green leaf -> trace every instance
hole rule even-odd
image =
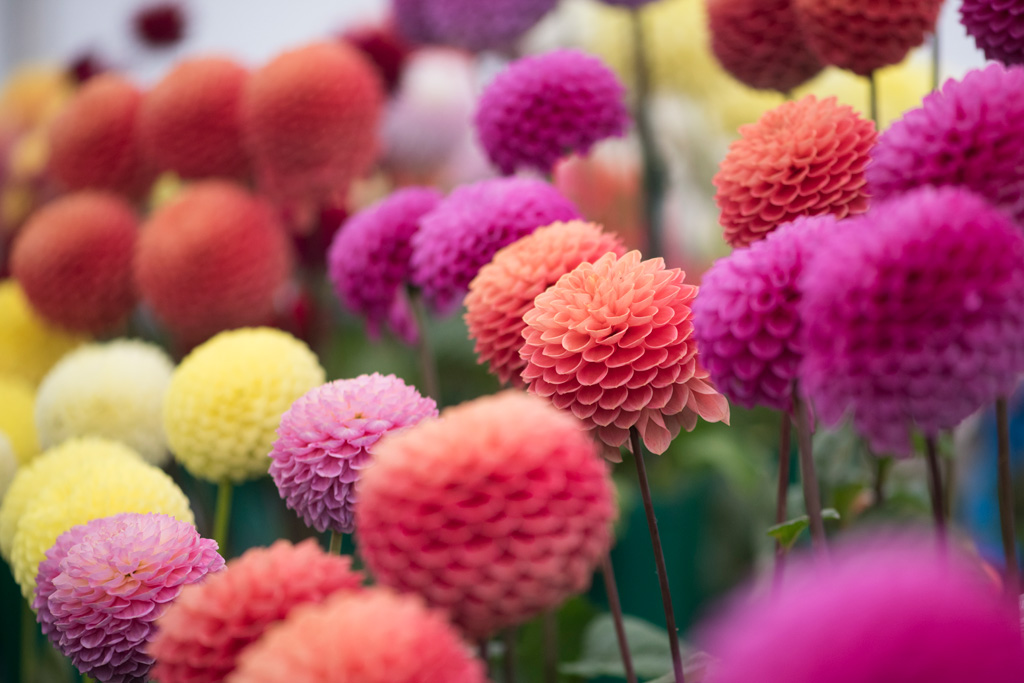
[[[767,534],[779,541],[787,551],[791,549],[803,531],[808,528],[810,522],[808,515],[803,515],[771,527],[767,530]],[[839,520],[841,516],[833,507],[822,510],[822,519]]]

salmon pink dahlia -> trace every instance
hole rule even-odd
[[[811,95],[798,101],[786,103],[765,113],[758,122],[740,128],[741,137],[732,144],[714,180],[717,190],[715,199],[721,211],[720,220],[726,242],[735,247],[747,246],[781,225],[803,215],[833,214],[839,218],[865,212],[869,206],[865,173],[877,135],[873,123],[860,117],[851,107],[839,104],[834,97],[822,101]]]
[[[1024,65],[1024,0],[963,0],[960,11],[962,23],[989,60],[997,60],[1007,65]]]
[[[661,259],[642,261],[640,253],[634,250],[621,257],[611,252],[593,263],[584,262],[535,299],[533,308],[524,315],[523,345],[519,353],[527,364],[521,375],[532,393],[550,399],[556,407],[570,412],[594,430],[614,458],[618,447],[627,441],[630,428],[636,428],[647,446],[653,453],[663,453],[681,429],[693,430],[699,416],[711,422],[729,420],[728,402],[711,384],[708,372],[699,365],[690,306],[698,288],[684,283],[685,274],[677,269],[666,269]]]
[[[351,557],[328,555],[310,539],[295,546],[281,539],[268,548],[254,548],[227,564],[226,571],[209,576],[205,583],[188,586],[157,621],[157,634],[149,645],[148,653],[157,660],[151,676],[162,683],[221,683],[235,668],[239,654],[249,645],[258,640],[269,627],[283,620],[299,605],[320,603],[336,592],[361,590],[362,575],[351,570]]]
[[[428,420],[401,434],[384,439],[376,451],[376,464],[363,474],[356,509],[356,530],[360,553],[380,584],[403,591],[420,593],[433,607],[444,609],[470,638],[482,638],[555,607],[568,597],[586,589],[598,560],[608,551],[615,512],[613,488],[606,465],[598,456],[596,446],[577,422],[536,398],[512,390],[447,409],[438,420]]]
[[[523,342],[524,314],[533,307],[534,298],[556,282],[563,275],[584,262],[593,262],[610,251],[620,256],[626,252],[619,237],[602,232],[601,226],[581,221],[573,221],[545,226],[499,251],[491,262],[483,267],[471,283],[465,301],[466,311],[465,318],[470,338],[474,340],[478,362],[488,364],[489,370],[505,384],[524,386],[520,374],[526,363],[518,354]]]

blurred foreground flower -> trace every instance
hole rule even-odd
[[[1017,65],[1024,64],[1024,3],[1020,0],[963,0],[960,10],[961,22],[988,59],[997,60],[1007,65]]]
[[[58,329],[38,316],[31,307],[22,289],[15,280],[0,281],[0,375],[22,379],[32,386],[36,386],[55,363],[65,354],[83,342],[84,338]]]

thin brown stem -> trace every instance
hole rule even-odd
[[[925,452],[928,474],[929,493],[935,527],[941,543],[945,545],[947,535],[941,470],[936,439],[932,436],[926,436],[925,441],[926,448]]]
[[[811,429],[808,419],[808,407],[800,397],[798,389],[794,387],[793,399],[795,424],[798,444],[798,452],[806,511],[809,519],[813,546],[820,555],[827,555],[827,541],[823,518],[820,491],[815,470]]]
[[[332,530],[330,534],[329,551],[330,554],[339,555],[341,554],[342,544],[342,534]]]
[[[428,327],[428,316],[425,303],[421,293],[418,288],[408,287],[408,296],[418,330],[418,356],[422,387],[424,393],[440,405],[440,385],[438,377],[437,362],[430,341]]]
[[[557,683],[558,675],[558,636],[557,611],[553,609],[545,612],[542,616],[543,642],[543,667],[544,683]]]
[[[932,90],[939,90],[941,83],[941,43],[938,29],[937,25],[932,37],[931,54],[932,60]]]
[[[643,8],[638,6],[631,11],[631,18],[633,33],[635,84],[635,101],[634,118],[641,149],[643,192],[642,198],[643,216],[647,241],[646,257],[653,258],[662,256],[662,206],[666,190],[666,177],[663,161],[656,144],[653,129],[647,112],[650,86],[647,66],[645,33],[642,18]]]
[[[779,458],[775,524],[783,524],[787,519],[787,502],[790,476],[791,420],[788,413],[782,411],[781,418],[779,445]],[[781,584],[786,562],[786,546],[778,539],[776,543],[775,562],[773,578],[773,584],[777,590]]]
[[[874,497],[873,506],[880,506],[885,503],[886,495],[886,484],[888,479],[888,475],[892,467],[893,462],[891,458],[880,456],[873,456],[869,455],[869,457],[873,457],[875,461],[875,475],[873,489]]]
[[[996,400],[997,429],[998,435],[998,454],[997,469],[999,510],[1002,540],[1006,560],[1005,585],[1006,591],[1016,602],[1019,589],[1019,569],[1017,556],[1011,462],[1008,410],[1008,402],[1004,396]]]
[[[637,677],[634,669],[624,624],[622,609],[610,554],[606,554],[601,562],[601,572],[603,577],[610,610],[612,616],[624,669],[627,683],[637,683]]]

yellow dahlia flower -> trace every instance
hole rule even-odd
[[[19,285],[14,280],[0,281],[0,376],[16,376],[35,387],[50,369],[62,356],[85,341],[84,337],[68,334],[43,321],[32,309]]]
[[[40,449],[33,417],[35,391],[31,385],[17,377],[0,376],[0,429],[5,435],[19,464],[23,465],[37,455]]]

